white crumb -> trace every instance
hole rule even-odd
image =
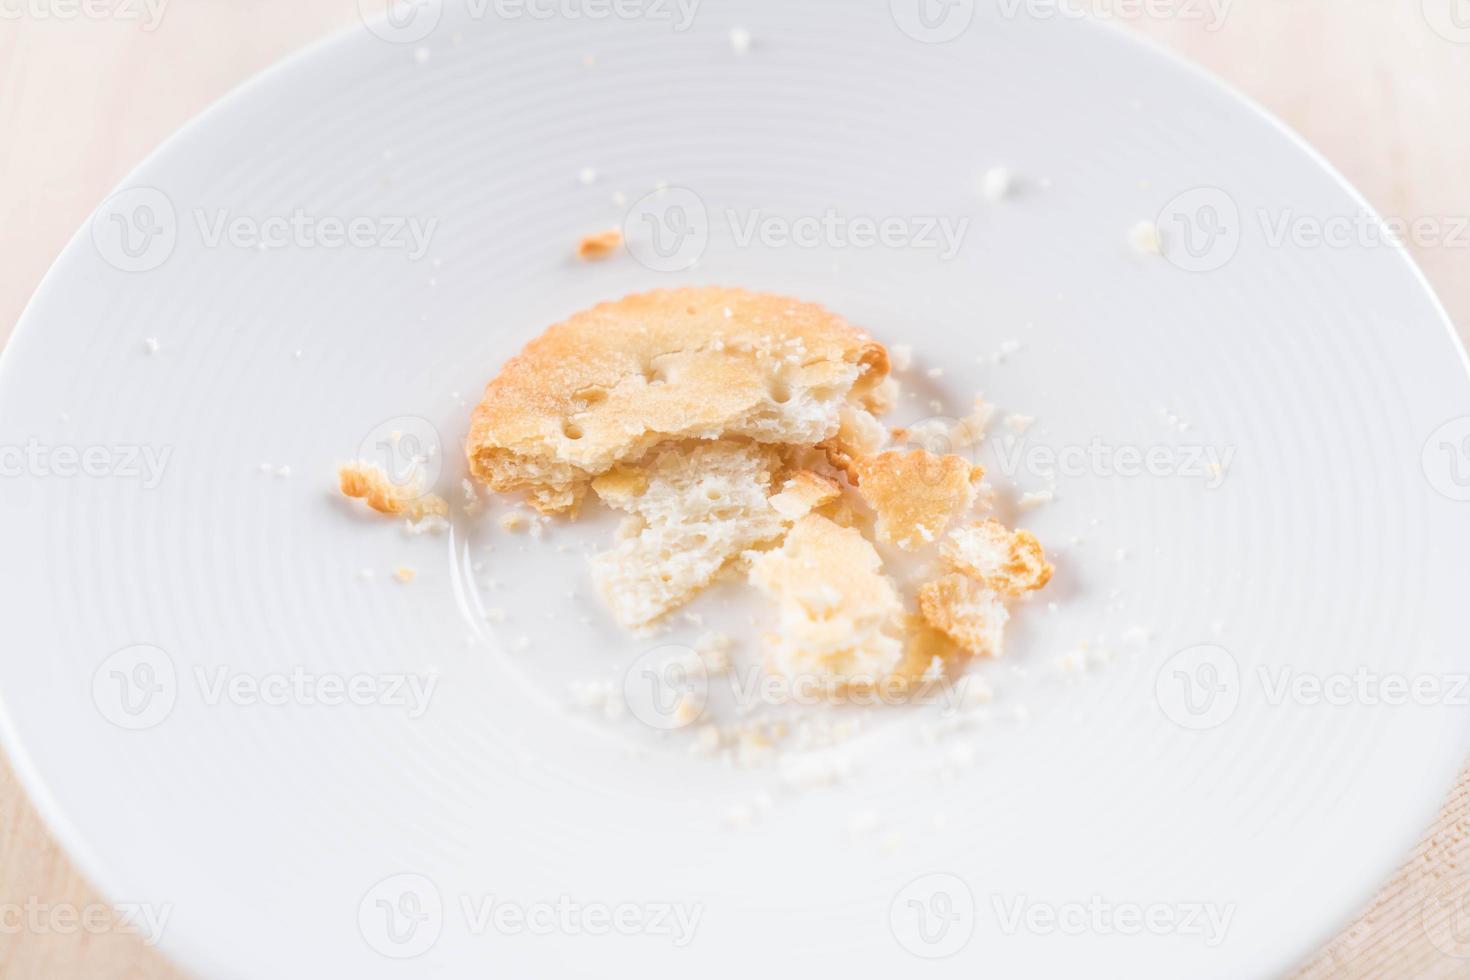
[[[1018,503],[1018,508],[1023,511],[1033,510],[1043,505],[1054,501],[1055,495],[1051,489],[1029,492],[1023,494]]]
[[[748,53],[752,43],[752,34],[746,29],[738,27],[732,29],[729,33],[729,41],[734,54],[741,55]]]
[[[967,674],[959,679],[955,685],[956,705],[963,710],[970,710],[982,704],[990,703],[994,698],[994,690],[983,677],[972,674]]]
[[[719,728],[712,724],[706,724],[697,729],[693,748],[700,753],[707,755],[712,755],[719,751],[722,739]]]
[[[1084,672],[1087,666],[1086,655],[1081,651],[1071,651],[1055,659],[1057,668],[1062,674],[1076,674]]]
[[[898,344],[889,347],[890,363],[893,370],[901,372],[909,370],[913,361],[913,349],[910,345]]]
[[[1129,232],[1129,241],[1133,248],[1141,254],[1152,255],[1162,255],[1162,243],[1157,226],[1153,222],[1141,221],[1134,225]]]
[[[988,202],[995,203],[1004,199],[1011,193],[1014,181],[1013,173],[1007,168],[1002,166],[993,166],[982,175],[981,182],[981,195]]]
[[[145,352],[149,354],[157,353],[160,349],[160,342],[155,338],[146,338],[143,343]]]
[[[598,175],[598,171],[592,167],[588,166],[582,168],[579,173],[578,178],[581,184],[585,186],[589,186],[596,182]]]
[[[1018,414],[1012,414],[1005,417],[1004,424],[1009,428],[1018,433],[1024,433],[1035,423],[1035,417]]]

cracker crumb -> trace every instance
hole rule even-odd
[[[964,649],[977,656],[998,657],[1003,654],[1003,632],[1009,617],[999,595],[974,579],[962,574],[950,574],[922,586],[919,591],[920,612],[928,622]]]
[[[913,363],[913,349],[911,345],[897,344],[889,347],[889,354],[890,364],[893,370],[901,372],[910,370]]]
[[[993,203],[999,202],[1009,196],[1013,188],[1014,180],[1012,172],[1004,166],[994,166],[985,171],[981,179],[981,195],[987,201]]]
[[[878,514],[877,533],[879,540],[911,550],[933,540],[955,516],[973,505],[977,485],[984,474],[984,470],[959,455],[938,456],[921,448],[905,453],[891,451],[857,460],[855,466],[860,497]]]
[[[958,679],[955,685],[955,705],[962,710],[971,710],[981,705],[991,703],[994,698],[994,690],[984,678],[975,674],[966,674]]]
[[[609,229],[604,231],[588,235],[579,242],[577,253],[578,257],[585,261],[595,261],[607,259],[615,253],[621,246],[623,242],[623,236],[620,229]]]
[[[750,50],[752,43],[752,35],[746,28],[736,27],[729,32],[729,41],[733,52],[738,55],[745,55]]]
[[[1075,675],[1084,672],[1087,668],[1087,659],[1084,651],[1071,651],[1055,659],[1057,668],[1063,674]]]
[[[1055,501],[1055,494],[1051,489],[1027,492],[1022,495],[1017,505],[1020,510],[1025,511],[1033,510],[1045,504]]]
[[[1148,255],[1162,255],[1162,241],[1156,224],[1148,221],[1140,221],[1131,228],[1128,236],[1131,245],[1138,253]]]
[[[412,479],[401,485],[393,483],[383,469],[376,464],[359,461],[339,467],[339,489],[346,497],[364,500],[372,510],[391,516],[403,516],[414,523],[433,517],[443,518],[448,516],[448,503],[434,494],[426,492],[426,479],[421,469],[416,469]],[[290,476],[290,467],[282,467],[276,471],[276,476]]]
[[[394,577],[400,582],[406,584],[414,581],[418,574],[416,570],[407,566],[400,566],[394,570]]]
[[[755,814],[751,806],[747,804],[739,804],[729,810],[726,816],[726,821],[729,826],[736,829],[747,829],[755,823]]]
[[[579,172],[578,177],[580,183],[585,186],[589,186],[595,183],[598,177],[598,171],[590,166],[582,168]]]
[[[1055,569],[1046,559],[1041,543],[1029,531],[1008,529],[999,522],[992,519],[973,522],[955,529],[941,546],[941,557],[948,566],[1001,594],[1012,597],[1043,588],[1051,579]]]

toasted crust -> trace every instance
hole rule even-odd
[[[839,317],[814,304],[737,289],[711,287],[662,290],[600,305],[551,327],[510,361],[490,384],[472,419],[467,447],[472,473],[496,492],[528,492],[534,507],[549,513],[575,508],[591,479],[671,439],[738,437],[766,443],[815,445],[837,432],[840,408],[851,399],[860,401],[887,377],[888,361],[883,347]]]
[[[970,577],[959,574],[950,574],[919,587],[920,611],[925,620],[964,649],[977,656],[999,657],[1003,651],[1003,631],[1009,615],[999,595]]]
[[[879,453],[889,441],[889,433],[885,426],[879,422],[872,412],[861,407],[849,405],[843,407],[839,414],[839,425],[836,434],[821,446],[830,465],[842,471],[855,483],[858,479],[857,460]]]
[[[432,516],[444,517],[448,514],[448,503],[436,495],[427,493],[420,482],[399,485],[392,482],[380,466],[361,461],[339,467],[339,489],[346,497],[364,500],[370,508],[385,515],[406,517],[414,523]]]
[[[941,545],[940,554],[947,565],[1002,595],[1015,596],[1044,587],[1051,579],[1054,569],[1046,559],[1041,545],[1034,535],[1024,530],[1011,531],[994,519],[974,522],[955,529]]]
[[[892,451],[856,460],[854,465],[860,495],[878,515],[877,533],[881,539],[907,550],[914,550],[936,540],[956,514],[969,508],[975,499],[976,485],[983,476],[983,469],[956,455],[937,456],[921,448],[906,453]]]

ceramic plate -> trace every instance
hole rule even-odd
[[[179,963],[209,977],[432,976],[1263,976],[1300,962],[1372,898],[1429,823],[1466,752],[1463,556],[1470,550],[1470,391],[1463,353],[1426,283],[1339,177],[1283,128],[1215,83],[1116,30],[1021,3],[639,1],[551,3],[399,6],[260,77],[173,138],[102,206],[45,279],[3,359],[0,504],[8,635],[0,661],[5,743],[29,791],[80,867]],[[1056,582],[1015,614],[1005,659],[976,668],[994,698],[980,707],[780,705],[793,734],[769,752],[701,754],[700,725],[670,724],[664,665],[714,627],[734,634],[734,678],[705,678],[706,711],[727,720],[774,711],[755,684],[765,610],[728,584],[650,638],[617,632],[589,585],[586,560],[609,521],[508,532],[500,502],[467,507],[461,444],[479,389],[529,337],[581,307],[638,290],[684,283],[737,284],[821,301],[914,357],[894,422],[965,415],[977,391],[1001,409],[976,461],[988,468],[1002,516],[1034,530],[1056,559]],[[421,456],[455,509],[448,530],[414,535],[336,496],[335,465],[362,455],[398,468]],[[622,227],[628,247],[595,265],[572,257],[581,235]]]

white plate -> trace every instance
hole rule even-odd
[[[1351,220],[1364,203],[1300,142],[1221,87],[1113,30],[984,3],[921,22],[912,4],[710,0],[686,30],[656,16],[674,4],[618,6],[643,17],[515,16],[517,5],[422,11],[390,28],[352,30],[256,80],[168,143],[78,235],[46,280],[3,360],[0,442],[24,476],[0,481],[8,636],[0,668],[6,744],[33,798],[84,869],[113,900],[170,910],[162,948],[205,976],[852,976],[1259,976],[1300,961],[1366,902],[1427,825],[1467,747],[1463,691],[1442,691],[1407,707],[1368,703],[1386,675],[1433,681],[1464,673],[1465,436],[1470,394],[1462,351],[1421,277],[1398,248],[1272,242],[1279,221]],[[506,357],[547,324],[590,302],[683,281],[734,283],[822,300],[920,361],[902,417],[961,412],[978,388],[1007,411],[1036,415],[1029,448],[1105,446],[1105,457],[1162,446],[1155,475],[1064,474],[1053,503],[1021,516],[1058,555],[1051,594],[1019,613],[987,723],[925,742],[939,707],[876,713],[838,754],[852,772],[837,787],[791,790],[774,770],[728,768],[688,753],[691,738],[568,708],[568,683],[621,677],[651,647],[692,642],[692,623],[645,642],[617,635],[592,597],[579,547],[601,530],[552,527],[541,542],[459,518],[452,535],[411,537],[335,499],[333,467],[395,428],[443,443],[442,488],[457,497],[468,405]],[[310,219],[396,217],[434,224],[428,248],[324,247],[297,230],[281,248],[208,240],[221,215],[249,223],[299,210]],[[394,675],[438,676],[427,709],[252,696],[249,685],[296,673],[392,699]],[[841,220],[812,247],[739,241],[752,211],[779,225],[830,211]],[[561,902],[593,917],[524,934],[476,919],[490,897],[514,910]],[[1277,691],[1284,671],[1321,680],[1363,669],[1379,679],[1341,705]],[[638,254],[587,266],[568,257],[579,235],[626,219]],[[971,220],[957,256],[923,247],[925,215]],[[1005,465],[993,445],[981,455],[1007,501],[1048,481]],[[905,246],[856,247],[851,220],[890,218]],[[1189,463],[1191,446],[1235,453],[1221,486]],[[978,175],[1002,163],[1019,177],[1005,201],[983,201]],[[598,914],[645,915],[639,935],[589,936]],[[1166,256],[1139,255],[1128,230],[1158,215]],[[664,905],[701,914],[690,943],[653,920]],[[1090,668],[1073,678],[1056,661],[1086,640]],[[129,463],[132,446],[166,462],[157,482]],[[69,476],[67,447],[90,450],[90,476]]]

